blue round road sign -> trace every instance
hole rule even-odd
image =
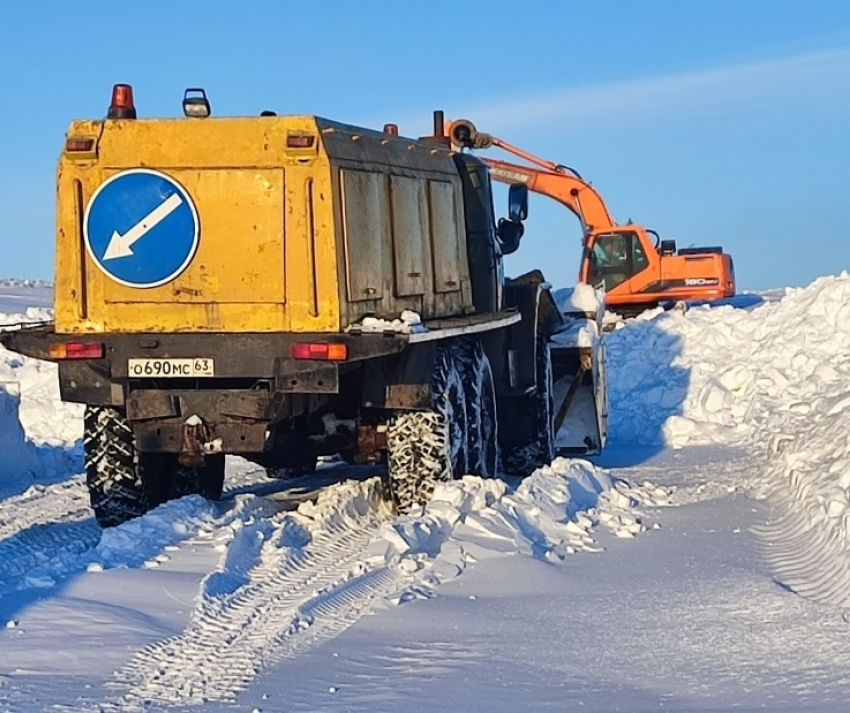
[[[171,177],[156,171],[145,169],[134,169],[117,173],[99,186],[88,203],[84,218],[84,238],[89,255],[104,273],[117,282],[131,287],[148,288],[159,286],[172,280],[184,271],[194,256],[199,242],[199,223],[196,209],[187,191]]]

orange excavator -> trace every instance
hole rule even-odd
[[[631,316],[655,306],[690,301],[708,301],[735,296],[733,259],[719,247],[691,247],[677,250],[675,240],[661,240],[656,232],[633,223],[619,225],[613,220],[601,195],[575,171],[563,165],[540,158],[491,135],[478,131],[471,121],[460,119],[448,123],[446,132],[453,145],[463,149],[483,149],[498,147],[531,164],[523,165],[496,159],[484,158],[493,179],[510,184],[523,183],[531,190],[548,196],[568,207],[580,220],[583,231],[583,251],[578,281],[604,289],[606,307],[625,316]]]

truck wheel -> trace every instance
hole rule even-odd
[[[546,337],[541,336],[537,338],[536,351],[536,394],[517,403],[511,414],[512,418],[528,419],[536,425],[536,435],[528,443],[508,449],[502,456],[506,472],[514,474],[528,475],[538,468],[550,464],[554,457],[553,408],[553,390],[551,356]]]
[[[217,500],[221,498],[225,474],[225,456],[222,454],[206,455],[204,467],[191,467],[181,465],[174,456],[172,483],[172,497],[177,498],[189,495],[199,495],[211,500]]]
[[[500,466],[497,425],[496,396],[491,364],[479,340],[472,347],[470,370],[471,379],[468,383],[467,405],[468,415],[468,473],[485,477],[496,477]]]
[[[400,510],[407,510],[416,505],[426,503],[432,496],[436,483],[450,480],[465,473],[467,467],[468,427],[463,368],[469,361],[465,356],[466,346],[460,342],[438,347],[432,379],[433,408],[425,411],[399,412],[389,423],[387,435],[388,471],[391,490]]]
[[[150,507],[150,502],[143,483],[142,474],[138,466],[133,431],[123,414],[119,410],[109,407],[87,406],[84,418],[84,446],[86,475],[91,504],[98,522],[103,527],[115,526],[145,513]]]

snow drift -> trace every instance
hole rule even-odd
[[[608,340],[609,393],[612,443],[677,446],[714,443],[763,447],[770,433],[784,420],[815,413],[814,404],[820,397],[844,391],[850,365],[850,275],[846,271],[839,276],[820,278],[806,288],[787,288],[783,297],[746,310],[730,305],[712,308],[703,305],[684,313],[675,311],[647,314],[612,333]]]
[[[13,492],[31,484],[52,482],[63,479],[81,467],[82,407],[76,404],[65,404],[59,398],[56,365],[15,354],[0,346],[0,454],[0,494]],[[52,311],[44,307],[25,307],[21,313],[0,313],[0,329],[22,324],[50,320]],[[4,303],[22,302],[20,298],[0,292]],[[40,292],[49,289],[41,286],[36,289],[35,301],[44,300]]]
[[[121,708],[150,704],[201,704],[214,700],[231,700],[264,668],[339,635],[366,612],[433,596],[436,586],[460,575],[471,562],[504,554],[524,554],[554,562],[576,552],[599,553],[598,530],[628,539],[651,527],[641,508],[668,504],[669,490],[646,483],[638,487],[619,481],[587,462],[558,459],[512,488],[502,481],[469,476],[438,486],[430,503],[413,513],[396,517],[382,493],[381,480],[345,481],[290,510],[277,500],[253,495],[236,495],[233,504],[218,513],[197,496],[166,504],[144,516],[107,531],[97,547],[70,560],[91,571],[132,563],[132,551],[148,552],[146,566],[155,567],[168,556],[151,557],[158,547],[188,539],[217,537],[221,553],[218,565],[202,581],[189,626],[180,634],[143,650],[118,672],[115,687],[123,690]],[[226,648],[228,656],[219,660],[218,653]],[[174,529],[175,522],[188,526]]]

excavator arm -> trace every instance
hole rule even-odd
[[[531,168],[501,160],[484,158],[484,163],[489,166],[492,178],[504,183],[525,183],[530,190],[550,197],[569,208],[580,220],[585,236],[610,228],[614,223],[601,197],[589,184],[571,174]]]
[[[528,166],[498,159],[482,158],[489,167],[492,178],[505,183],[523,183],[532,191],[548,196],[564,205],[578,217],[582,225],[585,238],[592,233],[606,230],[616,225],[612,218],[602,197],[592,186],[565,166],[540,158],[489,134],[477,131],[474,124],[468,120],[460,119],[448,123],[447,134],[454,145],[465,148],[484,149],[495,146],[532,164]]]

